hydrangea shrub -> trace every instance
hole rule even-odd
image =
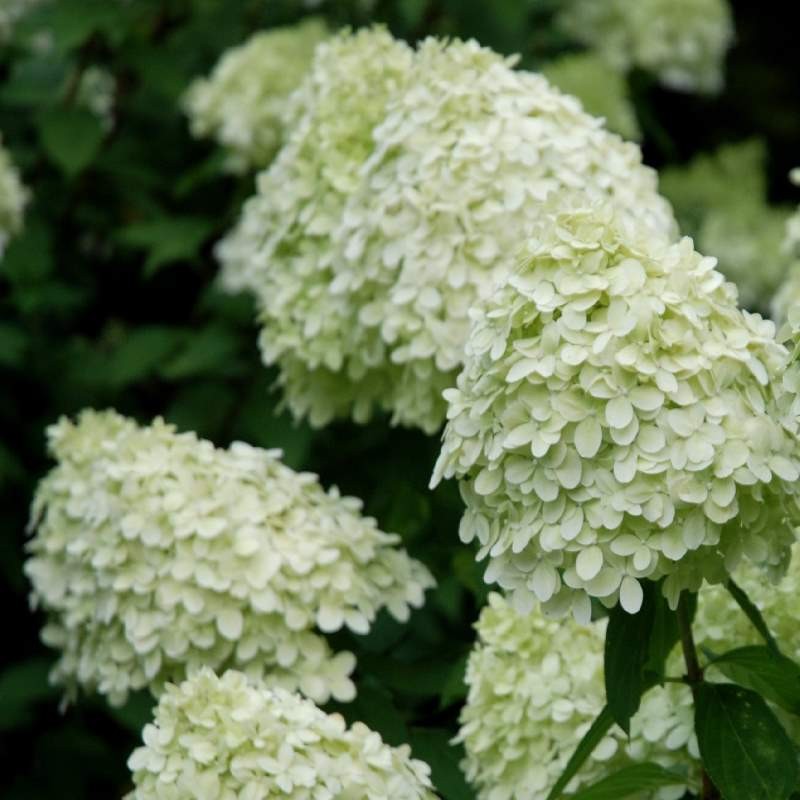
[[[143,743],[128,759],[135,787],[126,800],[181,800],[187,797],[260,799],[289,798],[296,800],[436,800],[427,764],[411,758],[408,745],[392,748],[360,721],[348,728],[340,714],[326,714],[309,701],[280,688],[270,688],[250,681],[243,673],[230,670],[219,677],[206,667],[179,685],[168,685],[156,708],[154,722],[144,726]]]
[[[399,537],[379,531],[374,520],[360,515],[361,502],[323,489],[314,475],[294,472],[280,462],[279,453],[236,443],[224,451],[190,433],[180,434],[159,418],[145,428],[113,412],[85,411],[76,423],[64,418],[48,430],[50,452],[59,463],[39,485],[33,504],[27,573],[33,584],[32,602],[47,614],[42,640],[61,651],[52,678],[73,692],[80,687],[106,695],[112,703],[122,703],[130,690],[148,687],[158,694],[165,681],[177,680],[203,666],[219,669],[233,667],[287,689],[297,689],[318,702],[352,699],[356,690],[350,678],[356,660],[350,652],[334,653],[321,634],[347,628],[356,633],[367,633],[379,609],[386,608],[396,619],[405,621],[434,581],[426,568],[397,547]]]

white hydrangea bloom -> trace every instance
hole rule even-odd
[[[635,141],[641,139],[641,132],[631,98],[626,77],[596,54],[586,50],[582,53],[569,53],[543,66],[542,72],[549,81],[561,90],[578,98],[587,112],[595,116],[604,118],[608,128],[627,139]]]
[[[324,491],[313,474],[293,472],[279,461],[279,451],[267,451],[236,442],[226,451],[159,420],[144,428],[113,412],[85,411],[76,424],[64,418],[48,430],[50,450],[59,463],[38,487],[32,510],[33,536],[26,571],[33,584],[32,601],[48,614],[43,640],[61,651],[53,677],[72,691],[80,687],[106,694],[113,703],[123,702],[129,690],[148,687],[157,694],[165,681],[179,679],[204,664],[216,669],[234,667],[288,689],[297,689],[318,702],[353,699],[354,687],[349,678],[355,659],[349,652],[334,655],[319,631],[332,632],[345,627],[359,634],[367,631],[381,607],[400,620],[407,620],[410,606],[420,606],[432,579],[426,568],[396,547],[399,537],[379,531],[373,519],[360,516],[361,501]]]
[[[672,231],[672,210],[657,193],[655,173],[642,165],[639,148],[604,130],[601,121],[585,114],[576,100],[553,89],[541,75],[513,71],[512,62],[472,42],[425,40],[416,54],[374,30],[319,50],[315,67],[336,90],[317,91],[317,118],[342,117],[340,93],[361,104],[357,91],[335,77],[344,64],[350,79],[384,88],[357,120],[363,125],[342,156],[341,122],[334,127],[337,145],[319,179],[317,119],[300,138],[314,146],[312,159],[289,144],[260,183],[258,198],[249,204],[239,230],[220,249],[228,285],[253,287],[259,297],[263,329],[260,342],[265,362],[278,364],[287,401],[293,412],[319,426],[342,414],[364,422],[377,406],[391,412],[392,422],[435,431],[445,418],[441,390],[451,385],[462,360],[470,307],[492,291],[495,276],[507,270],[519,245],[540,215],[543,200],[556,188],[580,185],[588,192],[607,194],[649,220],[654,228]],[[393,61],[370,58],[384,69],[381,82],[350,63],[355,53],[377,45],[392,52]],[[386,68],[398,61],[389,86]]]
[[[241,672],[229,671],[219,677],[206,668],[179,685],[168,685],[156,709],[154,722],[143,728],[144,745],[134,751],[128,761],[135,787],[126,800],[184,800],[188,798],[238,798],[242,800],[268,800],[273,797],[306,800],[436,800],[427,764],[411,758],[409,746],[388,747],[377,733],[358,721],[349,728],[339,714],[326,714],[309,701],[287,691],[252,683]]]
[[[785,250],[793,256],[800,258],[800,205],[787,222],[784,244]],[[793,184],[800,187],[800,167],[793,170],[790,174],[790,178]]]
[[[686,166],[667,168],[661,175],[661,190],[672,203],[683,231],[692,236],[701,251],[718,259],[720,270],[738,286],[741,303],[746,307],[767,310],[773,293],[786,274],[789,258],[782,247],[788,211],[768,205],[765,167],[766,149],[762,141],[750,140],[722,146],[712,153],[700,155]]]
[[[564,27],[572,36],[595,49],[611,64],[621,70],[639,67],[654,73],[664,85],[677,90],[691,92],[717,92],[722,88],[725,56],[734,39],[733,21],[727,0],[569,0],[561,16]]]
[[[498,594],[492,592],[477,624],[478,640],[469,658],[466,674],[468,696],[461,714],[459,740],[465,744],[466,758],[463,766],[469,780],[476,786],[479,800],[545,800],[581,739],[604,706],[603,647],[606,619],[583,627],[571,620],[561,621],[546,618],[539,610],[522,615]],[[632,718],[630,739],[615,724],[565,790],[571,793],[634,761],[654,761],[685,775],[682,785],[662,789],[652,796],[663,799],[682,797],[687,788],[696,787],[699,769],[697,741],[693,729],[691,693],[688,686],[670,683],[645,693],[639,712]]]
[[[289,96],[303,80],[310,65],[316,46],[329,35],[324,22],[311,18],[292,26],[259,32],[243,44],[231,49],[224,54],[209,77],[195,80],[186,93],[184,103],[192,134],[197,137],[212,137],[230,151],[229,166],[234,171],[265,167],[269,164],[283,141],[286,110]]]
[[[23,212],[28,195],[20,180],[18,173],[12,162],[8,153],[2,144],[2,138],[0,135],[0,259],[10,237],[19,231],[22,225]]]
[[[796,497],[800,465],[796,438],[777,421],[786,350],[774,341],[774,324],[736,308],[736,291],[714,268],[715,260],[696,253],[689,239],[667,244],[609,203],[591,204],[578,197],[553,210],[534,235],[518,271],[499,287],[484,309],[474,312],[465,365],[455,388],[446,391],[449,419],[432,483],[456,475],[467,507],[459,532],[463,541],[479,540],[478,559],[489,558],[486,580],[511,591],[521,609],[539,600],[553,613],[572,612],[588,620],[591,596],[635,613],[643,598],[639,580],[667,576],[663,591],[674,606],[680,591],[723,580],[743,557],[776,566],[785,562],[800,517]]]

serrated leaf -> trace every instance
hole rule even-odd
[[[546,800],[558,800],[566,787],[605,736],[614,723],[614,719],[608,706],[605,706],[581,740],[569,760],[561,775],[552,788]]]
[[[75,176],[89,165],[101,146],[104,136],[104,131],[98,119],[88,111],[72,107],[58,107],[45,112],[39,120],[39,135],[43,148],[53,163],[69,176]]]
[[[730,684],[703,683],[695,688],[695,726],[702,762],[711,779],[726,800],[753,800],[759,798],[774,800],[786,800],[797,786],[800,775],[796,749],[764,699],[751,690]]]
[[[768,700],[795,714],[800,714],[800,665],[788,658],[776,653],[766,646],[746,646],[729,651],[715,658],[708,666],[717,669],[733,682],[758,693]]]
[[[626,767],[569,796],[570,800],[622,800],[631,796],[655,790],[663,787],[685,785],[687,781],[686,777],[666,769],[655,763],[642,763]]]

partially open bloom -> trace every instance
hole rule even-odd
[[[426,568],[396,547],[399,537],[381,532],[371,518],[360,516],[361,501],[324,491],[313,474],[293,472],[279,461],[279,451],[266,451],[237,442],[224,451],[190,433],[179,434],[159,418],[145,428],[113,412],[85,411],[76,424],[65,418],[49,429],[49,447],[58,464],[40,484],[33,503],[31,553],[25,569],[33,584],[33,602],[47,612],[43,640],[61,651],[52,676],[69,689],[95,690],[121,703],[129,690],[148,687],[158,694],[164,682],[177,679],[205,664],[219,670],[231,666],[324,703],[331,696],[343,701],[353,698],[353,655],[345,652],[334,655],[319,631],[332,632],[345,627],[359,634],[367,631],[381,607],[400,620],[408,619],[409,607],[422,605],[424,591],[433,581]]]
[[[329,35],[323,21],[311,18],[291,27],[278,28],[257,33],[246,42],[226,52],[208,78],[198,79],[189,88],[184,102],[193,135],[200,137],[213,137],[230,152],[229,166],[236,171],[267,166],[284,139],[285,115],[290,94],[302,81],[311,63],[315,47]]]
[[[23,211],[27,198],[27,193],[21,182],[17,171],[12,163],[9,155],[2,144],[2,140],[0,136],[0,256],[1,258],[6,244],[11,236],[18,232],[22,224]]]
[[[392,413],[392,422],[435,431],[444,419],[443,389],[451,385],[462,361],[470,308],[491,292],[496,277],[513,265],[514,254],[540,214],[544,199],[554,190],[572,185],[608,197],[645,218],[654,229],[672,231],[672,210],[657,193],[655,173],[642,165],[639,148],[609,133],[573,99],[552,88],[541,75],[512,70],[513,62],[473,42],[425,40],[415,55],[379,31],[369,31],[319,49],[309,86],[327,79],[336,90],[317,91],[307,132],[301,122],[303,150],[290,142],[260,182],[258,197],[247,206],[240,228],[220,250],[228,285],[246,285],[257,291],[264,328],[260,340],[264,361],[278,364],[289,408],[318,426],[345,414],[364,422],[377,407]],[[375,85],[365,111],[355,114],[359,135],[340,139],[354,123],[340,106],[352,107],[363,84]],[[378,43],[393,59],[371,57],[369,64],[379,63],[384,71],[372,80],[367,65],[349,64],[356,52],[373,50]],[[336,148],[321,148],[331,136],[318,134],[318,119],[337,134]],[[346,64],[348,81],[335,79]],[[321,155],[327,155],[324,168],[316,166]]]
[[[595,49],[611,64],[623,71],[635,66],[653,72],[664,85],[681,91],[698,92],[717,92],[722,88],[725,56],[733,41],[734,32],[730,8],[726,0],[569,0],[562,15],[563,26],[571,35]]]
[[[513,601],[522,609],[539,600],[553,613],[572,611],[588,620],[591,596],[636,613],[643,597],[639,580],[666,577],[663,590],[673,606],[681,589],[698,590],[703,580],[721,582],[743,557],[777,567],[785,562],[800,517],[796,497],[800,466],[796,437],[777,420],[787,351],[775,341],[773,323],[736,308],[736,291],[714,268],[715,261],[694,251],[691,240],[666,243],[609,203],[594,204],[579,197],[561,200],[533,236],[517,271],[499,287],[483,309],[474,312],[465,364],[456,388],[447,390],[448,422],[433,481],[459,476],[466,507],[460,530],[462,541],[479,541],[478,559],[490,559],[485,578],[512,592]]]
[[[126,800],[182,800],[186,798],[240,798],[246,800],[285,798],[296,800],[437,800],[430,781],[430,769],[425,763],[411,758],[409,746],[391,747],[360,721],[348,728],[340,714],[326,714],[311,702],[286,691],[250,681],[241,672],[229,671],[219,677],[206,668],[178,685],[168,685],[156,708],[154,721],[143,730],[144,745],[133,752],[128,761],[135,787]]]
[[[590,51],[579,53],[568,53],[544,65],[541,71],[551,83],[564,92],[578,98],[586,111],[594,116],[604,118],[608,128],[628,140],[640,140],[641,133],[629,91],[626,76],[612,67],[603,59]]]
[[[688,165],[666,169],[661,176],[661,190],[672,203],[683,231],[692,236],[701,251],[718,259],[719,268],[739,289],[740,301],[746,307],[767,310],[774,291],[784,278],[788,268],[789,258],[783,246],[788,210],[768,205],[765,166],[766,151],[763,143],[756,139],[723,146],[711,153],[698,156]]]
[[[586,731],[604,707],[603,648],[606,619],[582,627],[571,620],[557,621],[544,617],[539,610],[520,615],[501,595],[493,593],[477,624],[478,640],[470,656],[465,677],[469,693],[461,714],[459,738],[466,748],[465,773],[477,790],[478,800],[545,800]],[[615,724],[565,790],[571,792],[635,761],[654,761],[668,768],[676,768],[676,786],[660,790],[653,798],[679,798],[697,781],[698,750],[693,728],[691,694],[687,685],[667,684],[645,693],[639,712],[632,718],[630,739]]]

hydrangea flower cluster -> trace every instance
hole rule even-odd
[[[639,148],[609,133],[572,98],[554,89],[541,75],[512,70],[513,62],[472,42],[425,40],[415,54],[378,29],[343,38],[319,49],[310,78],[296,96],[309,95],[307,122],[295,125],[301,148],[290,142],[259,182],[259,196],[248,205],[239,228],[220,249],[227,285],[255,289],[261,308],[263,359],[279,365],[287,402],[293,412],[319,426],[342,414],[364,422],[377,406],[392,413],[392,422],[435,432],[444,420],[443,389],[452,384],[462,360],[470,307],[492,291],[495,278],[509,268],[519,245],[539,216],[544,199],[556,189],[579,184],[588,192],[607,195],[646,218],[655,229],[673,231],[672,209],[657,193],[655,173],[642,165]]]
[[[235,171],[268,166],[284,139],[285,115],[289,96],[302,81],[310,65],[316,46],[329,35],[324,22],[310,17],[294,26],[274,29],[255,34],[247,42],[226,52],[208,78],[198,79],[189,87],[184,103],[192,134],[197,137],[213,137],[230,152],[229,167]]]
[[[583,627],[571,620],[555,621],[535,611],[528,615],[520,614],[499,595],[493,592],[477,623],[478,640],[468,660],[466,675],[468,695],[461,714],[459,740],[465,744],[466,756],[463,767],[480,800],[544,800],[563,771],[575,748],[605,704],[603,649],[606,619]],[[682,797],[687,789],[696,787],[699,770],[697,741],[694,732],[690,687],[671,683],[645,693],[639,712],[632,718],[630,739],[615,724],[565,790],[571,793],[632,762],[653,761],[677,771],[679,784],[659,790],[653,797],[665,800]]]
[[[800,465],[796,438],[777,421],[786,350],[775,341],[773,323],[737,309],[735,288],[714,269],[715,260],[696,253],[689,238],[676,243],[661,242],[637,222],[608,204],[589,203],[578,195],[555,206],[533,237],[518,269],[475,316],[457,388],[446,390],[449,419],[432,482],[457,475],[467,508],[459,530],[463,541],[479,540],[478,559],[490,558],[485,578],[512,592],[517,607],[528,608],[538,599],[553,613],[573,613],[588,620],[591,596],[634,613],[642,602],[641,580],[665,577],[664,592],[674,608],[681,589],[698,590],[703,580],[720,583],[743,557],[771,565],[784,564],[800,517],[796,496]]]
[[[159,418],[145,428],[113,412],[85,411],[76,424],[64,418],[48,430],[50,451],[59,463],[38,487],[32,510],[33,536],[26,571],[33,584],[32,600],[48,614],[42,640],[62,651],[52,677],[73,692],[79,687],[101,692],[113,703],[123,702],[129,690],[148,687],[157,694],[166,680],[176,680],[204,665],[217,669],[233,667],[287,689],[298,689],[317,702],[352,699],[356,690],[349,678],[356,659],[347,651],[334,655],[325,639],[313,630],[366,632],[382,607],[403,622],[433,581],[426,568],[396,547],[399,537],[379,531],[373,519],[360,516],[361,501],[323,490],[314,475],[294,472],[280,462],[279,453],[236,443],[224,451],[190,433],[179,434]]]
[[[608,63],[623,71],[635,66],[654,73],[663,85],[679,91],[713,93],[722,89],[725,56],[733,41],[734,33],[731,11],[726,0],[570,0],[562,15],[562,25],[572,36],[596,50]]]
[[[17,171],[14,166],[8,153],[2,145],[2,139],[0,136],[0,258],[9,238],[20,230],[22,223],[23,212],[27,197],[27,193],[21,182]]]
[[[562,91],[578,98],[588,113],[605,119],[607,127],[627,139],[635,141],[641,139],[641,132],[631,99],[626,76],[612,67],[598,55],[590,51],[579,53],[570,53],[544,65],[542,72],[549,81]]]
[[[348,729],[340,714],[326,714],[309,701],[284,690],[250,683],[241,672],[229,671],[219,677],[206,668],[179,685],[168,685],[155,711],[155,720],[143,730],[144,745],[133,752],[129,760],[135,787],[126,800],[180,800],[187,797],[247,799],[291,798],[295,800],[435,800],[428,764],[411,758],[409,746],[388,747],[377,734],[358,721]]]
[[[738,286],[741,304],[749,308],[767,309],[774,291],[786,274],[789,259],[783,247],[783,242],[788,214],[787,210],[768,205],[765,166],[766,151],[762,141],[751,140],[723,146],[711,154],[698,156],[686,167],[673,167],[664,171],[661,177],[661,191],[672,202],[682,230],[691,235],[702,252],[717,257],[720,270]]]

